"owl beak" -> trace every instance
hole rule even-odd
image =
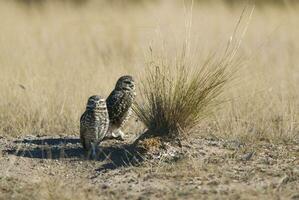
[[[134,84],[130,84],[129,86],[132,90],[133,89],[135,88]]]
[[[129,87],[124,87],[123,90],[130,91],[132,89]]]

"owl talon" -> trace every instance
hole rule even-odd
[[[122,137],[124,136],[118,136],[116,137],[113,138],[120,141],[124,141],[126,140]]]
[[[111,134],[114,139],[124,141],[125,139],[125,134],[120,130],[119,129],[116,133],[112,132],[112,134]]]

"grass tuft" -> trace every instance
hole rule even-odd
[[[246,31],[254,9],[254,6],[248,16],[248,19],[241,31],[240,30],[245,14],[246,16],[247,6],[243,11],[237,24],[234,32],[222,57],[215,53],[208,57],[203,64],[194,64],[188,61],[188,54],[190,47],[188,41],[184,44],[181,56],[170,62],[166,59],[151,59],[148,66],[144,77],[140,82],[142,83],[141,92],[141,97],[140,101],[136,103],[133,109],[138,118],[143,122],[148,129],[148,133],[160,136],[177,136],[181,133],[186,133],[197,125],[202,120],[210,115],[220,105],[225,102],[222,97],[226,87],[233,79],[234,75],[237,70],[240,63],[236,55]],[[240,32],[240,38],[237,37],[238,32]]]
[[[219,98],[225,90],[225,86],[232,80],[234,72],[231,68],[233,63],[224,58],[218,60],[211,56],[203,65],[196,67],[187,66],[183,63],[175,63],[176,68],[172,71],[172,66],[151,62],[146,71],[146,76],[140,81],[142,84],[141,100],[135,104],[134,111],[137,116],[146,126],[151,132],[160,136],[171,135],[175,136],[194,127],[204,118],[210,115],[216,106],[219,105],[224,101]]]

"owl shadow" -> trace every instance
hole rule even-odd
[[[71,159],[88,160],[85,156],[84,151],[81,146],[79,138],[35,138],[33,139],[29,139],[15,140],[10,148],[5,151],[7,153],[11,155],[36,159],[53,159],[57,160],[64,159]],[[96,160],[104,163],[101,166],[97,171],[113,170],[122,167],[127,167],[139,164],[144,160],[141,153],[139,151],[134,145],[130,144],[125,144],[120,142],[114,141],[105,141],[100,146]]]

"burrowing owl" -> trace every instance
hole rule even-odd
[[[135,90],[135,83],[132,77],[132,76],[127,75],[119,78],[114,89],[108,97],[106,101],[110,121],[108,133],[108,137],[123,140],[124,138],[124,134],[120,129],[126,122],[130,116],[131,114],[131,108],[136,95]]]
[[[92,153],[92,157],[95,158],[97,145],[102,141],[106,134],[109,126],[109,119],[108,112],[105,100],[99,96],[95,95],[90,97],[89,97],[86,108],[85,112],[82,115],[80,119],[80,137],[81,143],[87,155],[90,156],[90,153]]]

